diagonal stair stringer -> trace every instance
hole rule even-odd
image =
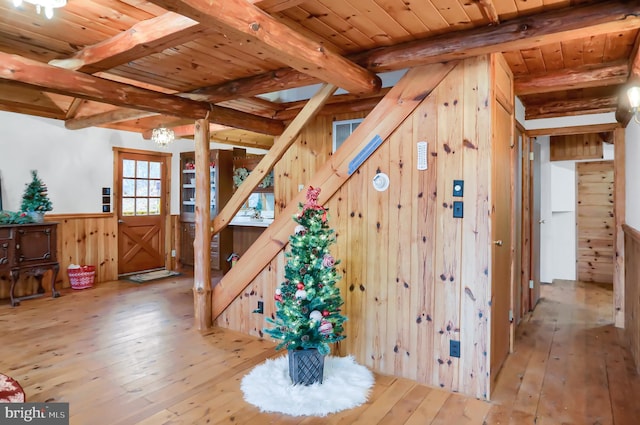
[[[365,149],[375,137],[379,137],[385,142],[392,133],[439,84],[459,62],[455,61],[442,64],[435,64],[412,68],[403,77],[387,94],[348,138],[331,158],[313,176],[307,185],[322,188],[318,202],[322,206],[349,179],[349,163]],[[214,287],[212,293],[212,315],[214,321],[288,243],[288,239],[296,224],[291,218],[298,210],[298,204],[305,201],[306,191],[300,191],[288,204],[273,222],[249,248],[234,267]]]

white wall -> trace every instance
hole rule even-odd
[[[551,201],[551,220],[549,224],[552,253],[549,276],[552,280],[544,280],[549,283],[554,279],[561,279],[576,280],[576,215],[575,211],[576,207],[575,201],[576,197],[575,188],[576,181],[575,177],[575,161],[555,161],[550,163]]]
[[[632,119],[626,128],[625,139],[626,150],[625,155],[625,165],[626,179],[625,183],[626,197],[626,223],[637,230],[640,230],[640,198],[637,185],[640,181],[640,125]]]
[[[94,127],[81,130],[66,130],[62,121],[0,111],[0,174],[2,189],[3,209],[15,211],[19,210],[22,196],[26,184],[31,181],[30,170],[35,169],[48,188],[54,214],[73,213],[102,213],[102,187],[113,187],[113,147],[123,147],[143,150],[169,152],[173,154],[172,161],[171,214],[179,214],[179,152],[195,150],[193,140],[177,140],[166,150],[158,149],[151,141],[142,139],[142,134]],[[231,149],[231,146],[212,143],[211,149]],[[265,152],[248,148],[247,152]]]

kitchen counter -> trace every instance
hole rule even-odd
[[[257,227],[261,227],[265,228],[269,226],[273,222],[273,218],[265,218],[257,219],[247,216],[239,216],[241,217],[235,216],[229,223],[230,226],[236,226]]]

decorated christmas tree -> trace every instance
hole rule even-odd
[[[307,204],[300,204],[300,212],[293,218],[298,224],[289,239],[290,251],[286,253],[285,279],[275,293],[276,306],[277,310],[275,319],[267,318],[267,322],[275,326],[264,331],[274,338],[281,341],[277,348],[285,347],[290,350],[316,348],[321,355],[329,354],[329,344],[345,339],[343,323],[347,318],[340,314],[340,308],[343,303],[339,290],[335,285],[340,278],[335,267],[339,264],[329,252],[329,247],[335,243],[334,230],[329,228],[326,209],[316,203],[321,189],[310,187],[307,192]]]
[[[48,196],[46,186],[38,176],[36,170],[31,170],[32,180],[26,187],[22,198],[21,211],[30,212],[44,212],[52,210],[52,204]]]

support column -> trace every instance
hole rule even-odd
[[[626,211],[625,203],[625,132],[624,128],[618,128],[614,130],[614,214],[615,234],[614,241],[615,247],[613,284],[614,298],[614,322],[616,327],[625,328],[625,273],[624,232],[621,226],[624,224]]]
[[[203,331],[212,328],[212,300],[210,254],[211,249],[210,184],[210,174],[209,170],[210,158],[210,151],[209,146],[210,142],[209,125],[208,118],[195,121],[195,132],[194,136],[195,148],[196,187],[195,202],[195,229],[194,252],[194,313],[195,325],[198,330]]]

